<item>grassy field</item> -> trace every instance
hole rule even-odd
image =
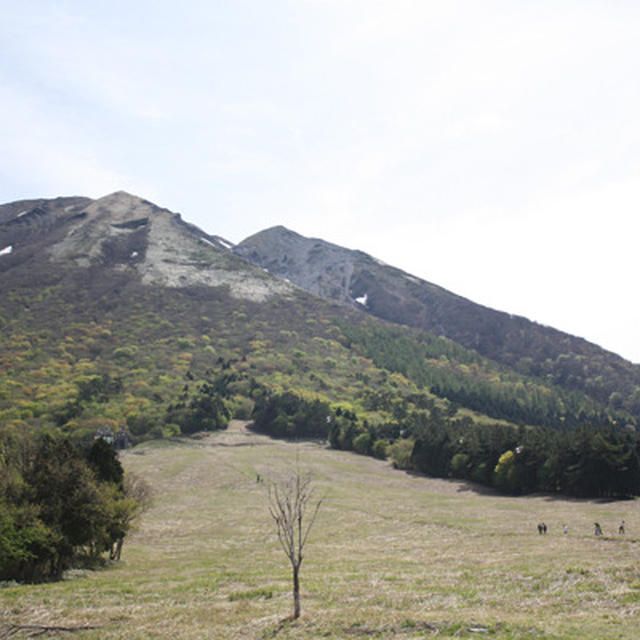
[[[430,479],[394,470],[387,463],[309,443],[287,443],[246,432],[241,424],[233,422],[229,431],[182,443],[153,442],[123,455],[124,467],[146,478],[154,488],[155,504],[143,517],[138,531],[126,540],[122,563],[98,572],[80,572],[61,583],[0,588],[0,638],[23,638],[41,629],[18,629],[10,625],[30,625],[97,628],[51,631],[38,637],[68,637],[76,639],[374,638],[613,639],[638,637],[640,617],[640,516],[637,502],[578,501],[539,496],[516,499],[480,493],[465,483]],[[301,575],[302,618],[291,622],[290,566],[279,546],[267,508],[267,482],[296,467],[312,472],[315,489],[325,499],[308,542]],[[537,534],[536,524],[543,519],[550,529],[545,537]],[[605,536],[593,536],[593,522],[601,522]],[[619,536],[616,529],[624,517],[628,533]],[[562,524],[570,526],[568,536],[562,533]]]

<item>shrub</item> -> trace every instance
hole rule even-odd
[[[453,477],[460,478],[466,478],[467,476],[469,461],[469,455],[462,453],[456,453],[451,460],[450,466]]]
[[[136,349],[133,347],[122,347],[115,349],[113,356],[119,360],[125,360],[132,359],[136,353]]]
[[[241,420],[250,420],[255,405],[254,401],[249,398],[243,397],[236,400],[232,413],[233,413],[234,418]]]
[[[371,444],[372,438],[370,432],[363,432],[358,435],[353,441],[353,449],[358,453],[364,455],[368,455],[370,451]]]
[[[389,447],[390,445],[388,441],[384,439],[377,439],[373,444],[371,451],[372,455],[376,458],[383,460],[387,458]]]
[[[390,445],[389,450],[389,456],[393,462],[394,467],[400,469],[413,469],[412,459],[411,461],[414,446],[414,442],[409,439],[401,439]]]

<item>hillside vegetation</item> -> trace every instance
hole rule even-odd
[[[234,421],[229,430],[216,432],[203,440],[149,442],[122,455],[125,469],[146,479],[154,489],[154,503],[124,547],[122,561],[111,570],[70,574],[64,582],[30,586],[8,585],[0,589],[0,632],[19,639],[27,635],[17,625],[76,628],[72,636],[81,640],[146,638],[190,640],[216,638],[342,639],[347,638],[494,638],[498,640],[630,640],[636,637],[640,600],[640,574],[636,557],[640,522],[635,502],[601,502],[534,497],[514,499],[479,493],[466,483],[407,475],[376,459],[330,449],[315,443],[291,443],[246,432]],[[308,542],[301,575],[302,616],[296,624],[287,620],[291,610],[290,569],[278,544],[266,504],[266,486],[296,465],[312,472],[315,489],[325,498]],[[540,520],[548,524],[548,534],[540,537],[535,527]],[[605,536],[593,536],[593,522],[601,523]],[[628,533],[620,537],[616,528],[625,518]],[[255,482],[259,473],[266,482]]]
[[[471,479],[515,494],[541,490],[595,496],[623,496],[640,494],[640,453],[634,367],[576,339],[551,340],[558,332],[542,332],[555,350],[543,366],[533,342],[529,365],[512,366],[448,338],[375,318],[341,299],[335,303],[300,289],[233,254],[222,240],[199,231],[176,214],[120,191],[97,201],[79,198],[24,202],[0,206],[0,244],[11,243],[12,251],[0,256],[0,429],[7,433],[46,431],[89,442],[98,430],[124,431],[132,442],[224,429],[231,418],[254,419],[257,428],[274,436],[330,440],[331,446],[394,461],[397,466],[439,476]],[[327,269],[333,264],[356,268],[363,262],[382,268],[376,281],[385,290],[400,273],[361,253],[333,247],[327,263],[323,242],[316,242],[308,253]],[[426,288],[438,297],[439,318],[450,300],[462,300],[431,285]],[[422,286],[401,273],[404,288]],[[304,260],[288,258],[302,269]],[[622,368],[613,376],[614,359]],[[490,330],[502,335],[501,323]],[[553,356],[566,346],[570,353]]]
[[[380,261],[360,251],[347,249],[316,238],[306,238],[283,227],[273,227],[249,237],[233,249],[236,253],[320,296],[354,306],[375,317],[447,338],[458,344],[502,365],[512,372],[541,379],[547,383],[570,392],[576,391],[588,395],[604,409],[623,409],[637,419],[640,415],[640,367],[585,340],[518,316],[488,308]]]

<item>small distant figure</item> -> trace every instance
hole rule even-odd
[[[568,526],[567,524],[563,524],[563,531],[564,535],[567,535],[568,533]]]
[[[547,533],[547,525],[543,522],[542,522],[537,525],[538,533],[541,535],[543,535]]]
[[[619,534],[621,535],[625,534],[625,522],[623,519],[619,527]]]
[[[597,521],[595,524],[594,522],[594,532],[596,536],[600,536],[604,534],[603,533],[601,526]]]
[[[547,533],[547,527],[546,523],[543,522],[542,525],[542,530],[544,535],[548,534]]]

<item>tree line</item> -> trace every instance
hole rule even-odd
[[[397,467],[417,470],[431,476],[469,480],[514,495],[536,492],[551,492],[584,497],[618,497],[640,495],[640,440],[635,430],[609,424],[602,426],[585,425],[561,430],[541,426],[517,427],[510,425],[477,423],[467,416],[459,417],[455,406],[441,407],[425,399],[421,406],[411,405],[388,422],[373,424],[359,418],[353,410],[287,391],[280,393],[265,393],[256,403],[253,415],[255,429],[277,437],[327,439],[330,446],[380,458],[391,458]]]
[[[589,378],[588,382],[578,386],[575,374],[569,378],[560,374],[575,360],[567,356],[559,356],[556,364],[548,363],[547,369],[531,365],[523,376],[448,340],[428,334],[409,334],[406,330],[369,324],[359,326],[345,323],[341,327],[347,341],[347,346],[371,359],[376,366],[401,374],[432,393],[495,419],[547,427],[572,428],[587,424],[602,425],[637,424],[640,401],[633,403],[635,396],[624,397],[619,393],[611,393],[602,377]]]
[[[123,542],[136,516],[148,505],[150,498],[149,488],[143,480],[125,474],[113,448],[102,439],[95,440],[89,447],[82,448],[67,439],[44,435],[38,437],[4,431],[0,433],[0,579],[33,582],[60,578],[65,570],[77,566],[102,562],[106,553],[114,560],[120,559]]]

